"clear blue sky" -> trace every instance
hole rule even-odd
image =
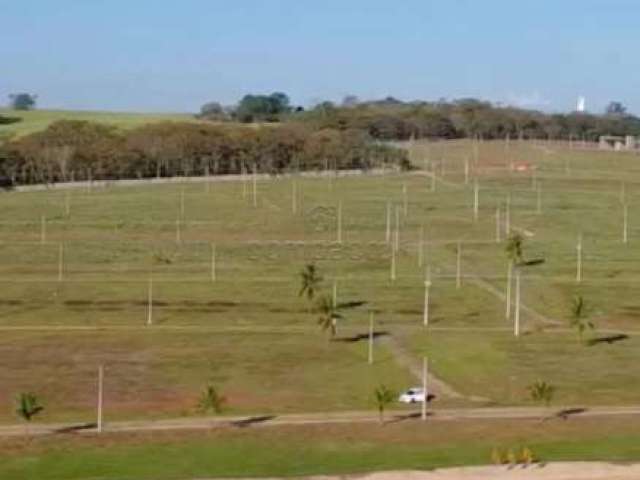
[[[285,91],[296,103],[309,104],[321,99],[338,100],[350,93],[365,99],[392,95],[405,100],[474,97],[552,111],[572,110],[579,94],[587,97],[587,109],[599,112],[610,99],[624,102],[633,112],[640,113],[640,0],[541,0],[535,1],[477,0],[178,0],[0,0],[0,103],[13,91],[38,92],[41,107],[157,111],[193,111],[209,99],[231,104],[247,92]]]

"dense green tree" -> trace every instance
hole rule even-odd
[[[10,103],[11,108],[15,110],[30,110],[34,108],[36,104],[37,96],[29,93],[20,92],[22,93],[15,93],[9,95]]]

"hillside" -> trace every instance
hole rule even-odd
[[[196,121],[191,114],[169,113],[143,113],[96,111],[48,110],[18,111],[0,108],[0,115],[12,117],[21,117],[22,121],[6,125],[0,125],[0,138],[17,135],[23,135],[44,129],[52,123],[58,120],[84,120],[112,124],[124,128],[132,128],[149,122],[167,120]]]

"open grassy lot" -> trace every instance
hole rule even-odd
[[[417,382],[384,341],[376,341],[376,363],[368,367],[366,342],[327,342],[305,300],[298,297],[300,268],[313,261],[323,276],[322,293],[331,295],[334,282],[345,319],[338,323],[338,337],[354,337],[368,332],[369,309],[375,312],[375,330],[388,333],[419,366],[422,354],[430,356],[432,372],[465,395],[485,397],[485,404],[528,404],[527,384],[540,378],[557,386],[556,404],[638,404],[638,353],[640,274],[638,198],[635,187],[640,180],[638,157],[629,154],[593,152],[556,144],[444,142],[412,145],[412,160],[422,171],[381,176],[258,178],[254,205],[252,178],[242,181],[18,192],[0,194],[0,327],[9,342],[0,349],[2,363],[10,366],[0,397],[0,421],[10,422],[12,396],[25,389],[41,392],[48,407],[44,419],[85,419],[93,407],[96,366],[103,362],[112,375],[114,419],[189,414],[199,390],[211,377],[229,397],[229,412],[244,413],[371,408],[371,390],[381,382],[399,390]],[[516,339],[511,333],[513,319],[505,319],[506,258],[504,237],[507,200],[510,206],[510,231],[523,234],[525,259],[539,262],[521,267],[522,301],[528,308],[521,311],[523,335]],[[574,294],[585,297],[587,315],[598,327],[585,337],[604,340],[592,346],[583,345],[567,323]],[[429,329],[422,327],[425,270],[429,266],[432,277]],[[582,233],[583,281],[576,283],[576,243]],[[399,226],[395,282],[390,277],[397,217]],[[623,244],[623,204],[627,204],[628,242]],[[478,219],[473,214],[475,178],[479,186]],[[456,288],[457,245],[460,249],[460,288]],[[500,213],[501,242],[496,242],[496,208]],[[67,373],[58,385],[51,378],[58,369]],[[147,325],[150,293],[153,325]],[[90,331],[71,331],[72,327],[97,327]],[[465,163],[470,171],[465,184]]]
[[[543,461],[574,461],[578,460],[637,461],[640,456],[640,427],[637,418],[581,419],[577,421],[494,421],[414,423],[337,425],[329,426],[278,427],[218,430],[202,433],[158,432],[153,434],[58,437],[36,439],[27,444],[25,440],[0,441],[0,477],[18,480],[37,478],[41,480],[56,479],[180,480],[188,478],[283,476],[360,473],[375,470],[418,469],[490,463],[492,448],[519,450],[526,445]]]
[[[22,121],[6,125],[0,125],[0,139],[9,136],[19,136],[43,130],[52,123],[59,120],[80,120],[104,123],[123,128],[131,128],[143,125],[150,122],[167,120],[184,121],[193,120],[193,116],[188,114],[164,114],[160,113],[156,114],[133,113],[123,112],[77,111],[65,110],[46,110],[18,111],[0,108],[0,115],[21,118]]]

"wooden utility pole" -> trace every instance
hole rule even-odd
[[[424,396],[421,407],[421,417],[422,421],[426,421],[427,417],[428,392],[428,360],[426,356],[423,359],[423,370],[422,374],[423,378],[423,390]]]
[[[495,221],[496,227],[496,243],[500,243],[501,241],[501,223],[500,206],[497,206],[496,209]]]
[[[102,434],[103,426],[103,388],[104,366],[100,365],[98,369],[98,392],[97,415],[97,432]]]
[[[506,290],[506,319],[509,319],[511,315],[511,286],[512,282],[513,264],[513,260],[510,259],[508,263],[507,281]]]
[[[58,262],[58,280],[60,283],[63,279],[64,263],[64,247],[63,243],[59,243]]]
[[[370,311],[369,320],[369,329],[368,362],[370,365],[373,364],[373,352],[374,330],[374,315],[373,310]]]
[[[176,221],[176,243],[179,244],[181,243],[181,231],[180,218],[177,218]]]
[[[514,330],[514,335],[519,338],[520,332],[520,273],[519,269],[516,269],[516,282],[515,303],[515,307]]]
[[[332,303],[334,308],[337,308],[338,302],[338,284],[337,279],[334,279],[332,289]]]
[[[424,299],[423,316],[423,323],[424,327],[428,327],[429,322],[430,290],[432,285],[430,267],[427,267],[426,279],[424,283],[425,289]]]
[[[391,209],[392,209],[391,202],[387,201],[386,212],[386,225],[385,242],[390,245],[391,239],[391,214],[392,216]]]
[[[394,247],[392,245],[391,249],[391,253],[390,274],[390,278],[393,283],[396,279],[396,251]]]
[[[582,279],[582,252],[583,248],[582,243],[582,234],[579,234],[576,248],[577,252],[577,262],[576,277],[576,281],[577,283],[581,283]]]

